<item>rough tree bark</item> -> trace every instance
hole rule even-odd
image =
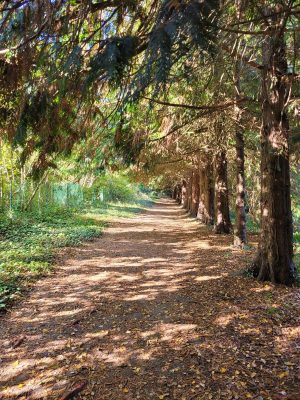
[[[181,205],[184,207],[182,208],[187,208],[188,201],[187,190],[187,184],[186,180],[183,180],[182,183],[181,200]]]
[[[215,232],[219,234],[225,233],[226,234],[230,233],[231,229],[231,224],[229,210],[229,196],[228,191],[227,168],[227,161],[226,150],[221,148],[221,149],[217,151],[215,158],[215,168],[216,172],[215,181],[216,203],[216,219]]]
[[[237,102],[235,108],[235,120],[236,125],[235,130],[235,138],[236,160],[236,223],[234,239],[234,244],[235,246],[243,248],[247,241],[246,224],[245,195],[245,171],[244,166],[245,162],[244,143],[244,130],[242,126],[242,118],[243,110],[239,107],[238,102],[240,99],[240,72],[241,64],[238,59],[235,66],[235,82],[236,98]]]
[[[177,183],[174,189],[174,193],[173,197],[176,201],[176,202],[180,204],[181,202],[181,192],[182,188],[181,184]]]
[[[261,235],[257,257],[253,265],[254,274],[262,281],[269,280],[273,282],[289,285],[293,284],[296,278],[296,271],[293,261],[293,233],[290,190],[289,148],[288,144],[289,126],[287,111],[287,102],[290,91],[290,85],[287,75],[287,64],[284,31],[280,23],[280,14],[276,14],[273,9],[268,9],[269,17],[273,24],[268,27],[268,34],[265,39],[263,48],[262,95],[262,114],[261,149]],[[279,5],[275,10],[279,10]]]
[[[182,183],[178,183],[177,186],[178,188],[177,193],[176,200],[178,204],[182,204],[182,193],[183,187]]]
[[[200,184],[199,203],[197,217],[202,224],[210,225],[214,225],[214,193],[213,170],[213,166],[211,160],[207,157],[200,162],[200,169],[199,173],[200,177]]]
[[[245,198],[245,177],[244,164],[245,160],[244,151],[244,139],[243,130],[237,126],[235,134],[236,144],[236,228],[234,238],[234,245],[243,248],[247,241],[246,224]]]
[[[243,248],[247,241],[245,198],[246,191],[245,186],[245,171],[244,164],[245,166],[244,137],[244,129],[242,124],[243,116],[243,110],[240,105],[241,95],[241,87],[240,80],[242,63],[240,59],[236,58],[234,66],[234,78],[235,96],[236,104],[234,108],[235,120],[235,138],[236,160],[236,215],[234,240],[234,244],[236,247]],[[245,0],[235,0],[238,21],[242,20],[245,8]],[[240,46],[241,42],[236,45]]]
[[[191,170],[187,179],[187,204],[186,208],[189,213],[191,211],[192,197],[192,186],[193,182],[192,177],[192,172]]]
[[[197,215],[199,205],[200,187],[200,181],[199,168],[197,168],[193,171],[192,178],[192,195],[191,204],[190,213],[192,217],[196,217]]]
[[[179,185],[178,183],[179,190],[178,188],[178,193],[177,200],[178,204],[181,204],[182,202],[182,192],[183,186],[181,182]]]

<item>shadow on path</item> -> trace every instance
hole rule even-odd
[[[217,236],[191,218],[171,200],[162,199],[146,212],[134,217],[113,222],[101,238],[78,249],[57,268],[54,274],[38,282],[28,297],[1,320],[0,359],[0,399],[58,399],[81,383],[86,385],[77,398],[88,399],[244,399],[299,399],[296,362],[298,355],[296,342],[299,338],[298,314],[295,306],[296,290],[261,284],[236,274],[252,256],[251,252],[241,252],[230,248],[231,238]]]

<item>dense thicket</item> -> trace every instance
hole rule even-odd
[[[234,245],[244,247],[247,242],[246,223],[261,224],[261,238],[257,257],[252,266],[252,273],[260,279],[292,285],[297,277],[293,257],[293,226],[290,181],[292,168],[293,193],[298,193],[297,173],[298,169],[297,144],[299,137],[299,83],[300,79],[299,36],[300,3],[296,0],[268,1],[237,0],[233,2],[186,0],[148,0],[136,2],[128,0],[86,1],[15,0],[0,2],[0,77],[1,165],[1,194],[2,208],[12,207],[14,192],[28,181],[32,187],[27,202],[34,198],[41,184],[45,184],[70,164],[76,165],[72,180],[91,184],[102,172],[129,168],[132,177],[172,191],[175,198],[204,224],[213,225],[216,232],[227,234],[234,232]],[[293,196],[293,205],[296,210],[297,196]],[[298,220],[294,211],[294,226]]]

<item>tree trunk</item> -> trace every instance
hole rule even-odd
[[[296,271],[293,261],[293,233],[290,190],[289,150],[288,146],[289,124],[286,107],[290,89],[287,77],[287,66],[284,35],[284,30],[279,25],[279,18],[277,13],[272,19],[278,19],[269,30],[269,34],[266,38],[263,50],[264,57],[263,61],[264,65],[262,76],[262,114],[261,147],[261,235],[258,254],[253,266],[255,275],[262,281],[269,280],[273,282],[289,285],[293,284],[296,278]]]
[[[182,184],[178,183],[177,183],[174,188],[173,195],[173,199],[179,204],[181,204],[182,192]]]
[[[178,194],[178,189],[179,191],[178,185],[177,183],[174,187],[172,195],[172,199],[177,200]]]
[[[183,208],[187,208],[188,201],[187,190],[187,184],[186,180],[183,180],[182,185],[182,190],[181,203],[183,207]]]
[[[187,204],[186,208],[189,213],[191,211],[192,197],[192,171],[191,171],[187,181]]]
[[[190,212],[192,217],[196,217],[197,215],[199,205],[200,187],[200,181],[199,170],[198,168],[193,171],[192,180],[192,196],[191,207]]]
[[[213,225],[214,221],[214,189],[212,171],[212,162],[208,159],[204,159],[200,164],[200,184],[199,203],[197,217],[199,219],[200,223],[208,225]]]
[[[178,204],[181,204],[182,200],[182,188],[183,188],[182,184],[178,184],[177,187],[178,185],[177,197],[176,195],[176,200]]]
[[[238,247],[243,248],[247,241],[246,224],[245,197],[245,173],[244,166],[245,162],[244,145],[244,130],[242,126],[242,120],[243,110],[239,107],[238,102],[241,98],[240,93],[241,93],[240,84],[240,75],[241,63],[238,59],[235,64],[235,84],[236,96],[235,96],[237,103],[235,107],[235,117],[236,121],[235,136],[236,160],[236,225],[234,239],[234,245]]]
[[[37,184],[35,189],[34,189],[32,194],[27,203],[24,207],[24,211],[27,211],[39,190],[41,185],[46,179],[48,175],[48,171],[46,171],[40,180]]]
[[[231,228],[231,224],[229,210],[229,197],[228,192],[227,169],[227,161],[226,152],[223,148],[217,152],[215,161],[216,167],[216,180],[215,184],[216,198],[216,221],[215,232],[219,234],[223,233],[227,234],[230,233]]]
[[[176,198],[177,185],[175,185],[175,187],[173,189],[172,195],[172,199],[175,200]]]
[[[235,137],[236,141],[236,227],[234,239],[234,244],[235,246],[243,248],[247,241],[246,226],[245,196],[245,183],[244,160],[244,140],[243,131],[237,126]]]
[[[181,182],[179,189],[178,199],[176,200],[178,200],[178,204],[182,204],[183,192],[183,185]]]

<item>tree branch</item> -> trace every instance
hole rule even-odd
[[[215,105],[207,106],[200,106],[184,104],[174,103],[164,101],[156,100],[152,98],[149,98],[145,96],[141,96],[144,98],[155,103],[162,105],[173,107],[184,108],[188,109],[199,110],[216,111],[225,109],[234,105],[238,103],[241,103],[247,101],[253,101],[253,99],[247,98],[242,98],[237,101],[232,101]]]

